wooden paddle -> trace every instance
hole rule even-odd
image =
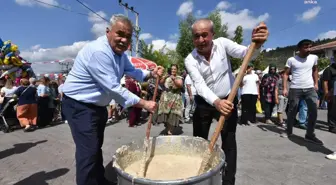
[[[142,161],[140,169],[140,175],[143,177],[145,177],[146,167],[146,158],[149,144],[149,140],[150,134],[152,123],[153,113],[150,113],[147,126],[146,132],[146,136],[144,144],[144,149]],[[160,80],[159,76],[158,78],[157,76],[155,85],[154,94],[152,100],[152,101],[156,101],[158,86]]]
[[[250,45],[246,55],[245,56],[238,74],[236,78],[231,91],[227,100],[231,102],[233,102],[234,99],[237,93],[239,87],[243,78],[248,65],[253,54],[256,48],[256,45],[253,41],[251,45]],[[201,166],[198,172],[198,175],[202,174],[205,171],[211,157],[211,155],[214,149],[214,147],[217,141],[222,129],[223,129],[225,121],[225,116],[221,115],[214,133],[212,137],[209,145],[209,149],[208,149],[203,157],[202,161]]]

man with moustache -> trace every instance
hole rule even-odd
[[[211,123],[213,118],[219,119],[221,113],[227,118],[224,128],[221,132],[222,144],[222,148],[225,153],[227,166],[223,175],[222,185],[231,185],[235,184],[236,165],[237,157],[236,130],[238,114],[237,113],[237,99],[232,103],[226,100],[232,88],[234,81],[229,56],[237,58],[243,58],[248,51],[248,47],[240,45],[226,38],[220,38],[214,39],[215,31],[214,33],[213,22],[209,19],[198,19],[192,26],[193,43],[196,48],[185,58],[185,65],[197,91],[197,96],[195,96],[196,106],[193,118],[193,135],[207,139]],[[252,35],[252,41],[256,42],[257,50],[252,58],[256,58],[260,51],[259,49],[266,40],[268,36],[267,25],[261,24],[254,29]]]
[[[64,98],[63,96],[62,110],[69,124],[76,147],[76,179],[77,185],[104,185],[108,183],[104,176],[104,172],[102,148],[104,137],[104,132],[108,116],[106,107],[113,99],[125,108],[132,106],[143,108],[152,113],[157,106],[155,102],[141,99],[120,85],[121,78],[125,74],[134,78],[139,81],[143,81],[154,76],[161,76],[163,72],[163,67],[158,67],[152,72],[140,70],[135,68],[124,53],[131,43],[132,33],[132,23],[128,18],[122,15],[114,15],[111,19],[105,35],[92,42],[88,43],[84,48],[80,50],[75,60],[74,65],[69,74],[64,84],[63,88]]]
[[[318,69],[317,64],[318,60],[318,56],[309,53],[312,46],[312,41],[308,39],[304,39],[297,44],[297,48],[299,52],[296,56],[289,58],[286,63],[285,69],[285,73],[283,77],[283,95],[286,96],[288,95],[289,106],[287,120],[287,125],[286,132],[280,135],[283,137],[291,137],[293,133],[293,127],[295,120],[297,112],[298,106],[300,100],[305,100],[307,105],[309,114],[308,119],[308,125],[305,137],[305,141],[311,142],[318,145],[323,145],[323,142],[316,137],[314,131],[317,118],[317,99],[318,97],[316,92],[318,89]],[[292,75],[291,83],[289,89],[287,88],[288,78],[290,71]]]

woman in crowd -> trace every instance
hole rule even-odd
[[[19,121],[21,126],[24,127],[25,132],[29,131],[33,131],[35,129],[37,121],[37,108],[36,93],[37,91],[35,87],[31,86],[30,85],[29,81],[26,79],[21,79],[20,82],[21,86],[15,91],[15,95],[18,99],[17,113],[17,117]]]
[[[58,84],[54,81],[52,81],[49,86],[50,90],[50,96],[49,103],[48,105],[50,114],[49,117],[49,122],[57,121],[57,119],[61,116],[59,115],[60,111],[59,106],[58,89]]]
[[[1,88],[0,93],[1,97],[4,97],[3,105],[4,104],[13,97],[15,92],[17,88],[18,87],[14,86],[13,82],[14,81],[9,78],[6,81],[5,86]]]
[[[274,123],[271,121],[273,110],[276,104],[276,87],[277,81],[279,78],[278,74],[276,72],[276,67],[274,64],[270,64],[269,67],[269,72],[263,76],[260,86],[260,99],[262,107],[264,111],[265,117],[265,123],[270,124]]]
[[[50,79],[47,77],[42,77],[40,81],[42,82],[37,86],[38,104],[38,121],[37,123],[39,127],[44,127],[50,124],[50,112],[49,107],[51,92],[49,85]]]
[[[128,111],[129,113],[129,127],[134,127],[140,124],[140,121],[142,108],[132,107],[130,107]],[[141,89],[136,80],[130,77],[127,77],[126,75],[126,88],[131,92],[136,95],[140,97],[141,95]]]
[[[251,123],[255,124],[256,122],[256,104],[259,94],[259,78],[257,74],[252,73],[253,68],[253,64],[251,63],[250,63],[246,71],[246,73],[242,81],[241,86],[241,95],[242,113],[241,120],[240,124],[244,125],[248,125]]]
[[[183,121],[183,102],[181,92],[183,85],[183,81],[182,77],[177,75],[178,67],[175,63],[171,67],[171,73],[164,77],[161,81],[161,83],[164,83],[165,89],[161,96],[159,103],[158,113],[158,117],[157,122],[160,123],[165,123],[167,127],[168,132],[168,136],[173,134],[173,130],[174,128],[179,126],[180,122]]]
[[[156,79],[154,78],[152,78],[148,80],[147,93],[147,98],[148,100],[152,100],[154,95],[155,87],[156,83]],[[158,104],[160,99],[160,98],[163,91],[164,90],[164,86],[160,83],[158,85],[156,100],[155,100]],[[157,120],[158,114],[158,107],[154,113],[153,112],[152,121],[153,125],[157,125],[158,124]]]

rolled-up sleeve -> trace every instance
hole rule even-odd
[[[88,66],[88,70],[90,74],[93,78],[99,85],[102,89],[104,91],[112,95],[113,99],[120,104],[125,108],[129,107],[136,104],[140,101],[140,98],[126,89],[121,86],[117,79],[117,75],[116,75],[115,71],[117,71],[116,66],[112,63],[115,63],[113,58],[110,58],[109,56],[102,52],[99,51],[94,53],[93,54],[90,59]]]
[[[199,95],[206,100],[206,102],[210,104],[211,105],[213,105],[215,100],[219,98],[218,97],[206,84],[196,65],[196,61],[191,59],[188,56],[185,60],[185,66],[189,74],[191,79],[193,82],[196,89],[198,95]]]
[[[223,47],[225,47],[225,49],[228,54],[229,55],[235,58],[240,58],[240,59],[244,58],[247,53],[248,49],[250,46],[247,47],[239,44],[229,39],[224,38],[220,38],[220,42]],[[253,54],[251,60],[257,58],[261,51],[261,48],[257,49],[256,49]]]
[[[150,72],[146,70],[143,70],[135,68],[129,60],[128,57],[124,57],[124,61],[123,61],[125,64],[125,71],[124,69],[125,74],[135,79],[140,82],[143,82],[145,78],[149,75]]]

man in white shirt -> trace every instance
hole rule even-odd
[[[237,153],[236,139],[235,136],[238,115],[237,114],[237,98],[233,103],[226,100],[231,90],[234,81],[234,77],[232,73],[231,65],[228,56],[239,58],[243,58],[248,51],[248,47],[240,45],[228,39],[224,38],[213,39],[214,37],[213,22],[208,19],[200,19],[193,24],[192,29],[193,41],[195,48],[185,59],[185,65],[197,91],[197,95],[195,96],[196,106],[195,112],[193,118],[193,135],[208,139],[209,129],[213,118],[219,119],[220,113],[226,117],[226,123],[221,133],[222,143],[222,148],[225,153],[227,166],[223,175],[223,184],[228,185],[235,184],[235,180]],[[259,49],[266,40],[268,36],[268,31],[266,25],[260,25],[253,30],[252,39],[256,44]],[[254,53],[254,59],[259,54],[260,50],[258,50]]]
[[[185,96],[186,100],[185,117],[185,122],[188,123],[189,123],[190,119],[190,114],[192,114],[195,106],[194,97],[197,93],[196,94],[196,90],[192,81],[189,74],[188,73],[185,79],[184,86],[185,84]]]
[[[298,51],[299,49],[299,54],[295,56],[288,59],[286,63],[285,69],[285,73],[283,77],[283,95],[286,96],[288,95],[289,101],[288,117],[287,122],[287,126],[286,133],[281,134],[282,137],[290,137],[293,133],[293,125],[297,114],[298,104],[301,99],[305,100],[308,107],[309,116],[308,119],[308,126],[305,137],[305,140],[319,145],[323,145],[323,142],[317,138],[314,133],[315,126],[317,118],[317,95],[316,91],[318,90],[318,70],[317,66],[318,56],[310,54],[310,49],[312,46],[313,41],[306,39],[300,41],[297,45]],[[288,76],[291,71],[292,77],[289,92],[287,86]]]

